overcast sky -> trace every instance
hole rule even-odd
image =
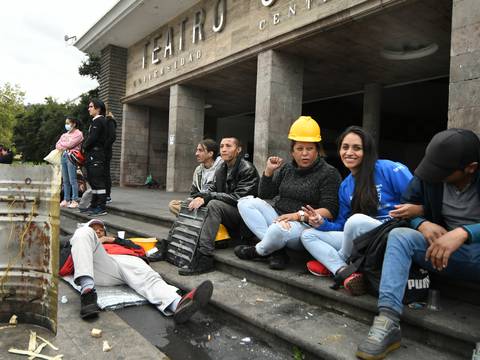
[[[97,82],[78,75],[78,68],[85,55],[73,46],[67,46],[64,40],[64,35],[80,37],[108,11],[118,0],[19,0],[0,0],[0,86],[7,82],[19,85],[26,94],[25,103],[43,103],[45,97],[51,96],[62,102],[73,99],[85,92],[97,86]]]

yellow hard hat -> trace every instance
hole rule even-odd
[[[301,116],[291,125],[288,137],[288,139],[297,141],[308,142],[320,142],[321,140],[320,128],[318,124],[312,117],[308,116]]]

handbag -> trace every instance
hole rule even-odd
[[[45,156],[43,160],[53,165],[58,165],[58,167],[61,163],[61,161],[62,151],[57,149],[53,149],[46,157]]]

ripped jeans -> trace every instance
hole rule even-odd
[[[287,230],[274,221],[279,215],[272,206],[265,201],[259,198],[246,197],[239,200],[238,205],[239,212],[243,220],[248,227],[261,241],[256,244],[256,250],[259,255],[266,256],[285,247],[295,250],[303,250],[304,248],[300,240],[300,236],[305,229],[312,228],[307,224],[296,221],[289,221],[290,229]]]

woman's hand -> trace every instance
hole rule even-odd
[[[315,211],[315,209],[309,205],[304,206],[306,207],[302,207],[302,209],[305,213],[306,217],[308,218],[308,222],[311,226],[316,228],[322,225],[324,221],[323,217]]]
[[[274,223],[278,223],[283,229],[288,230],[291,228],[290,221],[299,221],[300,217],[298,213],[287,213],[289,214],[285,214],[281,215],[274,220]]]
[[[267,162],[266,167],[264,172],[265,176],[271,177],[275,171],[279,169],[283,164],[283,159],[279,157],[275,156],[272,156],[267,159]]]
[[[394,218],[408,219],[411,218],[424,215],[424,210],[422,205],[408,204],[398,204],[400,205],[395,205],[395,210],[391,210],[389,213],[390,216]]]

